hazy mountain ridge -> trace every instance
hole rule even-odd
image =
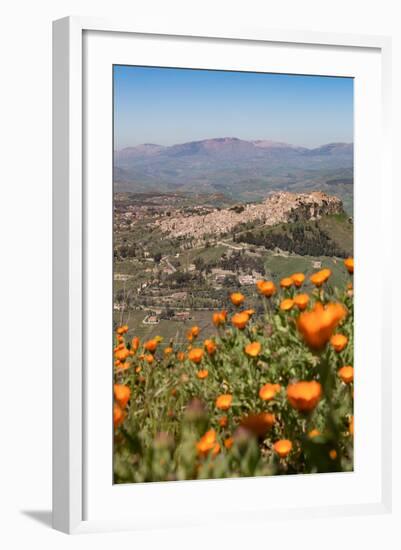
[[[251,201],[263,199],[271,190],[283,190],[297,192],[309,192],[315,190],[327,191],[335,194],[343,200],[349,212],[352,208],[352,186],[341,182],[353,180],[353,143],[330,143],[314,148],[299,147],[291,144],[266,140],[247,141],[236,138],[215,138],[167,146],[148,144],[125,148],[114,152],[114,182],[116,191],[146,192],[152,190],[161,192],[178,191],[191,192],[222,193],[237,200]]]
[[[230,137],[228,138],[215,138],[203,140],[187,142],[170,146],[165,146],[147,143],[132,147],[128,147],[114,151],[116,163],[127,160],[131,158],[136,158],[153,156],[172,157],[192,155],[208,155],[217,156],[229,154],[239,154],[260,157],[267,155],[281,153],[304,155],[338,155],[353,156],[353,143],[330,143],[314,148],[308,148],[287,143],[268,140],[258,140],[248,141]]]

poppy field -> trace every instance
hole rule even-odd
[[[185,345],[157,337],[142,342],[137,336],[127,337],[128,325],[118,326],[115,333],[114,362],[114,483],[126,483],[242,477],[346,471],[353,470],[353,390],[353,258],[346,258],[343,266],[350,279],[344,288],[336,288],[330,285],[331,270],[324,268],[312,274],[307,282],[304,273],[294,273],[276,283],[263,280],[256,282],[255,293],[263,305],[263,315],[248,309],[245,296],[237,291],[230,295],[232,311],[216,311],[211,315],[216,335],[204,339],[198,326],[189,329]]]

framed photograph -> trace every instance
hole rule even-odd
[[[386,38],[271,31],[194,29],[145,29],[134,25],[68,17],[55,22],[53,52],[54,180],[53,471],[53,527],[68,532],[190,525],[213,521],[265,521],[267,517],[306,517],[321,513],[336,515],[387,512],[391,506],[391,425],[389,321],[383,313],[386,262],[388,225],[384,207],[391,194],[389,147],[390,41]]]

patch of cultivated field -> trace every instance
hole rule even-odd
[[[265,263],[266,278],[271,278],[278,284],[280,279],[287,276],[292,273],[297,272],[301,272],[305,274],[308,279],[311,274],[321,268],[329,268],[332,272],[330,283],[334,286],[343,286],[346,280],[346,277],[342,268],[342,259],[338,259],[324,256],[318,257],[290,255],[276,255],[270,254],[266,256]],[[304,286],[307,288],[312,285],[307,280]]]
[[[128,337],[138,336],[142,341],[147,340],[159,335],[164,337],[163,345],[167,345],[171,338],[176,342],[184,343],[186,333],[188,329],[195,325],[199,326],[202,332],[202,336],[206,337],[216,333],[215,329],[211,321],[212,315],[212,311],[191,311],[191,319],[188,321],[183,321],[161,320],[158,324],[152,325],[145,324],[142,322],[148,313],[147,311],[131,311],[128,319],[124,316],[124,322],[129,326]],[[120,319],[120,315],[116,312],[114,317],[117,324]]]

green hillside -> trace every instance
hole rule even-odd
[[[303,256],[329,256],[344,257],[351,256],[353,252],[353,224],[346,214],[338,214],[323,217],[317,220],[281,224],[271,227],[257,227],[235,234],[235,241],[261,246],[269,250],[279,249],[291,253]]]

